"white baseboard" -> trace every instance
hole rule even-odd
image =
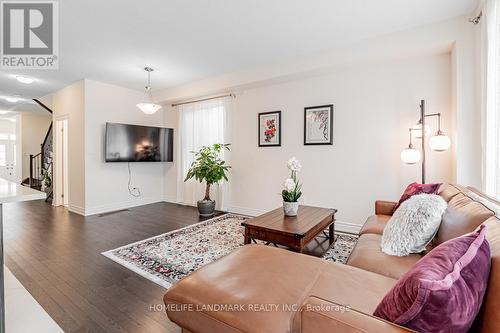
[[[363,224],[357,224],[349,222],[344,221],[336,220],[335,225],[335,230],[341,232],[356,234],[358,234]],[[227,211],[232,213],[245,215],[254,217],[255,216],[261,215],[267,212],[266,210],[257,209],[237,206],[230,206],[226,208]],[[178,203],[174,198],[164,197],[163,201],[173,203]]]
[[[178,203],[180,202],[178,202],[176,197],[164,196],[163,199],[163,201],[170,203],[180,204]]]
[[[84,208],[72,205],[68,207],[69,211],[85,216],[99,214],[116,211],[134,207],[150,204],[164,201],[162,197],[153,197],[151,198],[140,198],[135,200],[131,200],[122,202],[108,204],[91,207],[86,207]]]
[[[227,211],[232,213],[245,215],[255,217],[253,216],[258,216],[263,214],[267,211],[264,210],[247,208],[246,207],[230,206],[226,208]]]
[[[69,204],[68,206],[68,210],[71,212],[84,216],[85,216],[85,209],[82,207],[81,207],[74,205]]]
[[[340,221],[336,220],[338,221],[335,221],[335,230],[338,231],[348,233],[357,234],[355,235],[359,234],[360,228],[361,230],[362,225],[352,223],[348,222]]]

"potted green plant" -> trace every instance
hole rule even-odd
[[[299,160],[293,157],[288,161],[287,166],[290,171],[290,178],[287,178],[284,183],[282,193],[284,214],[287,216],[296,216],[298,211],[299,205],[298,201],[302,194],[301,189],[302,185],[298,181],[297,175],[300,171],[302,167]]]
[[[200,182],[205,181],[206,185],[205,192],[205,197],[197,202],[198,209],[201,216],[213,216],[216,202],[210,198],[210,189],[213,184],[217,184],[222,180],[228,181],[227,173],[230,168],[221,157],[223,150],[229,150],[229,144],[214,144],[211,146],[205,146],[201,148],[196,152],[193,151],[195,159],[191,165],[186,176],[185,182],[193,178]]]

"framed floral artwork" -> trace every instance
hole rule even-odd
[[[281,146],[281,111],[274,111],[272,112],[258,113],[258,143],[259,147]]]
[[[333,145],[333,105],[325,105],[321,106],[308,107],[304,108],[304,145]]]

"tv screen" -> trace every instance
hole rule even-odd
[[[173,129],[169,128],[164,128],[134,125],[111,123],[106,123],[105,146],[105,162],[173,162]]]

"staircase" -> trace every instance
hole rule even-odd
[[[39,190],[42,190],[43,181],[46,176],[51,178],[49,184],[44,184],[49,186],[45,186],[44,190],[47,194],[47,198],[46,201],[52,200],[53,194],[53,137],[52,133],[53,123],[51,122],[41,146],[40,152],[34,155],[30,154],[29,161],[29,178],[24,179],[21,184],[28,187]],[[52,110],[36,99],[34,99],[35,102],[52,114]]]

